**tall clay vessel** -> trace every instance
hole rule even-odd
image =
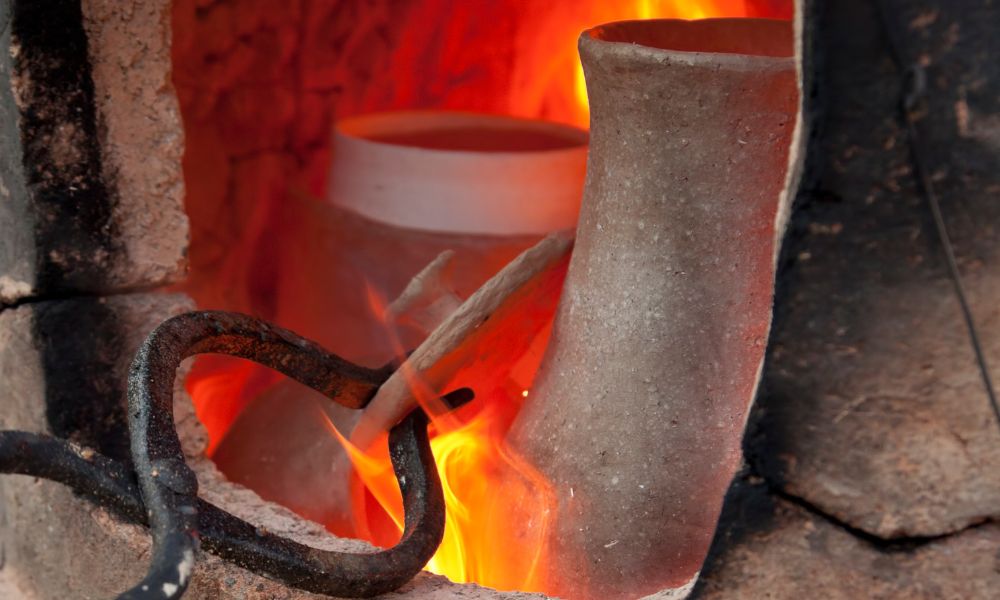
[[[583,33],[580,44],[592,115],[588,172],[575,249],[548,351],[529,399],[512,430],[510,443],[550,479],[558,502],[547,551],[548,592],[567,598],[634,598],[658,592],[680,597],[696,578],[712,538],[724,495],[741,458],[741,439],[761,367],[771,316],[775,214],[783,185],[797,99],[791,23],[741,18],[699,21],[660,20],[613,23]]]

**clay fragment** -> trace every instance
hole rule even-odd
[[[385,321],[400,325],[411,325],[417,327],[427,334],[433,331],[461,306],[462,300],[455,290],[452,281],[452,260],[455,255],[454,251],[448,250],[443,252],[414,277],[396,300],[386,308]]]
[[[381,386],[378,393],[363,413],[351,436],[352,444],[365,449],[417,405],[418,400],[414,393],[415,380],[435,393],[443,392],[442,386],[452,382],[457,374],[471,364],[480,366],[493,364],[510,371],[510,356],[521,356],[551,317],[555,299],[562,284],[573,240],[564,234],[552,234],[521,254],[479,289],[438,327],[427,338],[411,355],[403,366]],[[501,373],[493,373],[499,381]],[[482,393],[481,388],[474,387],[477,393]]]

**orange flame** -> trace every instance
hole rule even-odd
[[[431,446],[442,482],[446,506],[446,523],[443,541],[426,569],[457,582],[474,582],[504,590],[542,591],[545,585],[539,569],[544,553],[544,539],[550,517],[551,495],[547,480],[509,450],[502,441],[507,428],[520,403],[478,399],[474,414],[451,428],[434,419]],[[367,498],[356,496],[355,512],[357,531],[370,540],[389,545],[398,540],[403,528],[403,508],[386,448],[382,443],[366,453],[353,446],[321,412],[327,426],[348,452],[360,480],[389,520],[374,513]]]
[[[624,20],[643,20],[659,18],[674,18],[691,20],[718,17],[766,17],[789,18],[790,3],[784,3],[778,0],[637,0],[633,3],[621,2],[610,2],[596,3],[590,17],[593,24]],[[573,95],[576,107],[571,121],[585,128],[589,122],[589,106],[583,69],[576,52],[575,44],[572,48],[572,55],[575,67],[573,75]]]
[[[504,392],[478,399],[463,420],[444,414],[434,405],[431,446],[442,481],[447,511],[444,541],[426,568],[457,582],[474,582],[501,590],[546,591],[544,569],[546,533],[556,511],[548,480],[505,445],[505,436],[522,403],[529,395],[527,388],[511,383]],[[575,47],[576,32],[594,22],[661,17],[698,18],[747,15],[745,0],[706,0],[699,2],[679,0],[639,0],[631,4],[607,2],[591,11],[592,23],[576,23],[566,47],[548,48],[546,54],[535,57],[536,65],[551,64],[553,55],[564,55],[560,63],[574,68],[571,78],[554,74],[548,85],[563,80],[567,85],[562,94],[575,99],[575,108],[560,119],[585,124],[589,119],[585,82]],[[356,495],[354,506],[358,532],[365,532],[367,539],[386,545],[394,543],[402,532],[403,510],[384,442],[374,450],[360,451],[329,423],[330,429],[347,450],[368,496]],[[429,406],[437,399],[415,373],[408,373],[408,383],[423,407]],[[369,300],[376,315],[382,314],[382,301],[369,290]],[[389,518],[379,518],[378,511],[384,511]],[[541,335],[543,348],[547,332]]]
[[[504,438],[526,395],[522,386],[511,381],[505,390],[490,397],[478,397],[473,404],[455,412],[447,412],[437,396],[405,362],[401,368],[415,397],[432,419],[431,447],[441,479],[446,506],[446,523],[443,541],[426,569],[457,582],[476,582],[499,589],[541,591],[544,587],[540,569],[552,502],[547,480],[506,447]],[[364,488],[364,494],[354,494],[355,530],[359,535],[382,545],[389,545],[398,540],[403,528],[403,508],[384,438],[372,448],[362,450],[353,445],[321,411],[328,428],[345,449]],[[375,315],[385,315],[383,300],[369,286],[368,297]],[[383,323],[399,354],[403,354],[389,323]],[[543,348],[549,331],[545,331],[538,335]],[[528,351],[529,362],[538,358]],[[511,357],[512,364],[523,357]]]
[[[225,434],[246,406],[259,394],[283,378],[277,372],[244,360],[225,356],[200,356],[193,364],[189,375],[185,380],[185,387],[192,399],[197,416],[208,433],[207,455],[212,456]]]
[[[473,582],[503,590],[546,591],[545,561],[547,529],[556,517],[549,481],[509,449],[504,439],[523,402],[528,401],[531,381],[548,337],[548,329],[536,338],[535,353],[499,391],[478,396],[475,402],[451,415],[445,412],[435,394],[412,372],[407,377],[415,395],[432,417],[432,449],[442,481],[447,509],[445,537],[426,569],[458,582]],[[589,122],[587,91],[576,47],[578,32],[599,23],[630,19],[747,16],[790,17],[790,0],[560,0],[548,8],[512,0],[494,5],[544,17],[535,34],[521,41],[513,67],[502,52],[495,57],[462,51],[441,52],[440,64],[423,62],[413,55],[433,46],[418,36],[442,37],[437,28],[403,36],[399,51],[385,69],[404,89],[383,105],[368,105],[373,93],[359,95],[354,106],[345,101],[344,114],[368,109],[435,105],[439,108],[477,109],[554,120],[586,127]],[[372,449],[356,449],[322,413],[329,430],[345,448],[361,482],[353,499],[355,534],[380,545],[392,545],[402,532],[402,504],[384,439]],[[277,379],[265,368],[227,363],[213,369],[201,358],[187,383],[199,414],[209,431],[213,450],[248,400]],[[433,2],[415,3],[430,12],[413,14],[407,22],[433,22],[463,30],[453,14],[470,16],[470,23],[480,23],[482,7],[459,1],[441,0],[437,3],[450,9],[448,23],[439,23]],[[490,94],[465,82],[491,59],[490,67],[509,76],[496,78],[504,94]],[[452,79],[462,85],[422,80],[426,72],[459,74]],[[507,35],[508,28],[471,28],[476,36]],[[370,303],[377,314],[382,314],[380,299],[370,293]],[[427,98],[419,95],[444,89],[448,93]],[[408,77],[417,82],[407,88]]]

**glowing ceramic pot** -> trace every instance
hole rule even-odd
[[[281,293],[276,300],[279,323],[318,341],[341,356],[377,367],[414,348],[427,332],[390,327],[378,320],[369,289],[388,302],[397,296],[414,276],[445,249],[455,251],[450,277],[459,296],[467,297],[502,267],[550,231],[575,228],[586,169],[587,133],[575,128],[541,121],[456,112],[395,112],[358,117],[339,121],[334,137],[329,192],[325,200],[293,195],[280,216],[282,226],[300,238],[280,260]],[[268,389],[251,403],[230,429],[214,457],[225,475],[345,536],[355,535],[346,479],[349,466],[340,447],[317,415],[320,407],[343,432],[350,432],[359,413],[324,402],[295,382],[285,382]]]

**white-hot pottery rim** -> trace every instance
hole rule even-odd
[[[404,228],[451,233],[491,235],[536,235],[575,227],[585,178],[588,133],[575,127],[546,121],[466,112],[440,111],[397,111],[347,118],[336,123],[328,201],[373,220]]]

